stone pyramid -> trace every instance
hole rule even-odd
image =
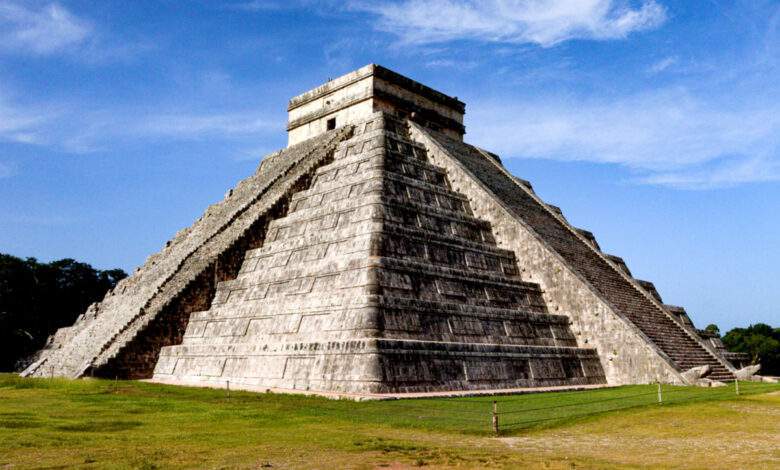
[[[540,201],[528,182],[509,175],[496,155],[463,142],[465,104],[380,66],[369,65],[290,100],[289,147],[265,158],[255,174],[238,185],[189,228],[179,234],[70,327],[58,331],[24,374],[145,378],[181,384],[210,384],[355,393],[392,393],[663,382],[690,383],[687,369],[706,365],[713,379],[732,380],[734,367],[698,336],[683,309],[664,304],[652,284],[634,279],[622,259],[602,253],[592,233],[570,226],[558,208]]]

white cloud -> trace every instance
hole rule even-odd
[[[54,3],[36,8],[12,1],[5,0],[0,3],[0,49],[13,53],[30,53],[38,55],[52,54],[83,43],[92,32],[92,27],[88,22],[74,15],[61,5]]]
[[[116,109],[87,113],[70,120],[62,119],[49,125],[49,138],[45,144],[72,153],[88,153],[101,151],[141,139],[148,141],[193,141],[203,139],[243,142],[248,139],[256,139],[271,133],[283,132],[283,126],[276,122],[271,122],[262,113],[255,111],[221,113],[149,112],[127,109]]]
[[[651,65],[648,70],[652,74],[657,74],[662,72],[668,69],[674,65],[678,62],[678,58],[675,56],[671,56],[662,59]]]
[[[747,183],[780,181],[780,163],[777,159],[758,157],[747,157],[743,156],[736,158],[728,158],[720,160],[715,160],[702,168],[683,169],[678,171],[663,172],[639,178],[635,181],[644,184],[661,185],[689,189],[708,189],[734,186]]]
[[[507,157],[538,158],[619,164],[632,170],[638,175],[637,182],[693,188],[719,186],[780,179],[780,106],[775,102],[747,102],[740,108],[713,105],[698,99],[683,89],[669,89],[615,99],[579,100],[562,100],[558,98],[543,98],[520,105],[486,103],[470,105],[468,135],[469,141]]]
[[[570,39],[594,39],[598,40],[623,38],[633,32],[656,28],[666,20],[666,9],[653,0],[646,0],[637,8],[632,8],[624,0],[408,0],[379,2],[381,3],[358,1],[351,4],[354,9],[370,12],[379,16],[377,28],[398,35],[403,42],[416,44],[435,43],[462,39],[514,43],[533,43],[548,47]]]
[[[132,142],[142,139],[150,140],[189,141],[203,138],[242,141],[284,131],[283,123],[268,119],[268,114],[254,110],[218,113],[170,111],[163,110],[153,111],[119,107],[111,109],[84,111],[82,106],[52,103],[22,106],[11,104],[0,96],[0,141],[46,146],[70,153],[88,153],[107,149],[124,142]],[[53,111],[45,113],[44,109]]]
[[[253,0],[249,1],[227,5],[227,8],[231,9],[248,11],[253,12],[271,11],[283,9],[284,5],[283,3],[270,0]]]
[[[429,68],[453,68],[461,70],[467,70],[475,68],[480,64],[474,60],[464,60],[442,59],[435,59],[426,62],[425,66]]]
[[[178,113],[154,115],[142,120],[141,124],[135,127],[135,131],[147,135],[156,135],[181,139],[185,139],[215,134],[232,136],[233,135],[249,135],[276,129],[280,127],[278,123],[274,123],[263,117],[260,113],[252,112],[245,113],[207,114],[186,114]]]
[[[20,143],[37,143],[40,139],[39,130],[42,125],[52,117],[40,111],[29,107],[24,107],[13,104],[0,92],[0,141]]]

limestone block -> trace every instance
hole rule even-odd
[[[750,380],[750,378],[757,374],[761,367],[760,363],[754,365],[750,365],[736,371],[734,374],[738,380]]]
[[[697,381],[705,376],[710,373],[711,369],[709,365],[704,365],[702,366],[694,367],[686,371],[681,374],[687,383],[692,384],[696,383]]]

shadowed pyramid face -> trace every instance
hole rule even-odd
[[[189,382],[217,381],[271,387],[353,392],[392,392],[497,388],[598,383],[605,379],[594,350],[578,349],[565,316],[548,314],[539,286],[520,281],[514,253],[497,248],[488,222],[474,218],[467,198],[451,190],[445,172],[427,161],[425,149],[408,139],[405,124],[379,112],[356,126],[355,136],[339,145],[333,162],[318,168],[310,188],[292,195],[288,215],[270,223],[263,247],[248,251],[237,279],[220,283],[211,310],[192,314],[182,345],[163,349],[155,373],[155,379]]]

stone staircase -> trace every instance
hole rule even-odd
[[[488,187],[512,212],[515,216],[526,224],[550,247],[561,256],[574,271],[588,282],[613,308],[627,319],[645,335],[655,347],[665,354],[680,372],[703,365],[709,365],[712,371],[708,378],[724,381],[735,379],[727,362],[708,349],[701,340],[675,321],[654,296],[655,292],[646,291],[638,281],[630,277],[627,269],[601,253],[592,235],[570,225],[563,217],[560,210],[541,201],[527,184],[520,183],[506,171],[495,156],[463,142],[452,139],[438,132],[420,128],[420,132],[424,133]]]
[[[148,326],[167,306],[176,301],[199,276],[214,266],[215,261],[239,239],[295,186],[297,180],[331,154],[337,143],[349,136],[352,127],[343,127],[267,156],[254,175],[242,181],[226,195],[224,200],[209,207],[203,216],[190,227],[182,230],[159,252],[149,257],[144,264],[129,277],[123,280],[99,303],[95,304],[70,327],[61,334],[55,334],[36,360],[22,374],[26,376],[59,376],[75,378],[97,371],[121,355],[138,347],[152,346],[158,350],[161,344],[149,344],[139,341]]]

